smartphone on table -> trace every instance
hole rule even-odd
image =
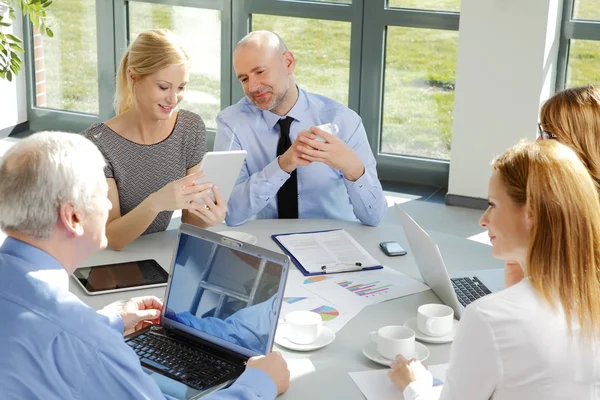
[[[388,256],[401,256],[407,254],[407,252],[398,242],[394,241],[388,241],[384,242],[381,242],[379,245],[383,252]]]

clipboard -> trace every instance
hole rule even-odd
[[[325,267],[322,271],[314,272],[308,271],[292,253],[286,247],[279,239],[281,237],[292,235],[314,234],[337,231],[341,231],[344,229],[332,229],[328,230],[284,233],[271,235],[271,237],[278,245],[286,255],[288,255],[293,263],[304,276],[328,275],[329,274],[360,271],[365,271],[383,269],[383,265],[378,265],[365,267],[354,265],[345,265],[341,268],[337,268],[334,266],[328,270]],[[366,252],[361,246],[360,248]]]

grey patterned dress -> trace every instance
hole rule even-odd
[[[201,160],[206,150],[206,143],[205,126],[200,116],[190,111],[180,110],[173,130],[169,136],[161,142],[150,145],[137,144],[124,138],[102,123],[94,124],[82,134],[96,144],[106,160],[105,177],[114,179],[118,189],[121,215],[123,216],[136,207],[151,194],[173,181],[186,176],[186,170],[198,164]],[[164,211],[159,213],[143,234],[147,234],[166,230],[174,211]]]

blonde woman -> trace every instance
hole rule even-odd
[[[188,55],[173,34],[166,30],[151,30],[142,33],[132,42],[122,58],[117,75],[115,106],[117,116],[104,123],[92,125],[83,134],[95,143],[106,159],[105,175],[109,186],[109,198],[113,204],[107,223],[106,234],[112,249],[119,250],[141,235],[166,230],[174,210],[182,209],[182,221],[204,227],[216,225],[224,220],[226,207],[216,186],[214,190],[216,202],[212,202],[207,195],[210,184],[194,185],[194,181],[203,176],[197,170],[206,149],[205,125],[197,114],[184,110],[175,111],[177,106],[183,98],[189,77]],[[193,201],[202,199],[206,206]]]
[[[558,92],[545,102],[540,111],[540,122],[538,126],[538,140],[554,139],[571,148],[581,159],[595,182],[596,188],[600,193],[600,87],[594,86],[588,86],[568,89]],[[520,281],[524,277],[523,270],[517,262],[510,261],[505,264],[505,286],[508,287]]]
[[[489,207],[479,222],[489,231],[493,257],[506,260],[515,260],[525,267],[526,278],[506,290],[483,297],[467,307],[451,350],[450,364],[440,399],[473,400],[529,400],[536,399],[553,400],[566,399],[589,400],[600,398],[600,203],[594,181],[574,151],[556,141],[547,140],[533,143],[520,143],[495,160],[489,186]],[[431,386],[429,374],[423,374],[429,379],[416,379],[423,367],[416,360],[407,361],[400,356],[392,363],[389,375],[394,384],[403,391],[405,400],[429,399]]]

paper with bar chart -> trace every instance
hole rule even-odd
[[[287,313],[297,310],[305,310],[317,312],[321,315],[324,325],[328,327],[335,332],[339,331],[342,327],[362,310],[362,306],[337,304],[327,300],[311,291],[307,289],[307,286],[328,280],[326,276],[305,277],[298,271],[290,271],[282,304],[281,315],[284,319]]]
[[[428,286],[389,267],[385,267],[380,270],[357,272],[331,275],[317,282],[302,285],[309,291],[335,304],[342,304],[354,307],[361,307],[428,290]]]

